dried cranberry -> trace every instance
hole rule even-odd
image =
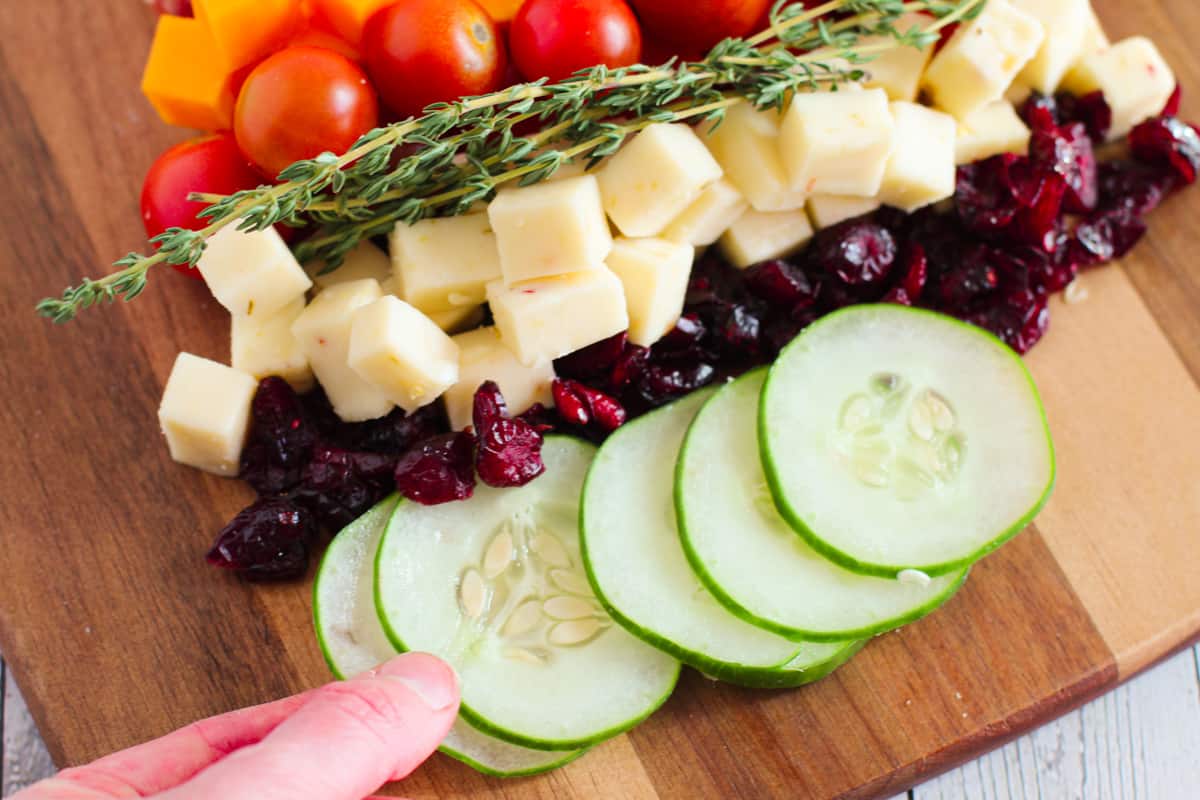
[[[710,383],[716,376],[716,369],[708,362],[674,364],[650,364],[642,372],[637,381],[637,388],[643,399],[652,405],[660,405],[680,396],[685,395]]]
[[[1031,131],[1050,129],[1058,125],[1060,120],[1059,97],[1046,95],[1036,91],[1031,93],[1019,109],[1019,114]]]
[[[978,245],[971,253],[957,268],[943,276],[938,287],[942,308],[956,310],[964,308],[975,298],[993,291],[999,286],[999,277],[990,257],[993,251],[984,245]]]
[[[1093,142],[1100,143],[1106,141],[1112,122],[1112,112],[1102,92],[1096,91],[1085,95],[1079,96],[1063,93],[1056,95],[1059,124],[1067,124],[1077,122],[1083,124],[1087,134]]]
[[[1085,213],[1094,209],[1098,201],[1097,165],[1091,141],[1082,123],[1072,123],[1058,129],[1034,131],[1030,143],[1030,157],[1034,165],[1040,170],[1057,173],[1065,179],[1067,187],[1062,206],[1070,213]]]
[[[1072,244],[1072,257],[1083,267],[1099,265],[1123,256],[1140,240],[1147,230],[1145,221],[1131,209],[1119,207],[1102,211],[1092,215],[1076,226]]]
[[[697,354],[708,332],[707,327],[697,314],[689,312],[682,315],[675,324],[654,346],[654,353],[668,353],[673,355],[692,354]]]
[[[1019,212],[1010,229],[1010,235],[1016,242],[1041,249],[1048,253],[1053,253],[1057,246],[1060,220],[1064,198],[1068,190],[1067,180],[1059,174],[1050,174],[1043,180],[1042,189],[1035,203]]]
[[[1178,115],[1181,107],[1182,93],[1181,85],[1177,83],[1163,110],[1159,113],[1163,116],[1169,116],[1173,117]]]
[[[564,420],[571,424],[582,427],[594,422],[605,432],[613,432],[627,420],[626,410],[616,399],[598,390],[571,379],[556,379],[551,387],[557,409]]]
[[[904,253],[904,272],[899,282],[883,297],[883,301],[908,306],[915,305],[921,298],[928,279],[928,260],[925,249],[921,244],[913,242],[906,246]]]
[[[349,451],[330,445],[320,444],[313,448],[312,458],[305,467],[300,485],[289,494],[293,500],[311,511],[321,525],[329,529],[338,530],[358,517],[389,492],[391,487],[390,479],[395,462],[395,457],[374,453]]]
[[[852,219],[824,229],[818,234],[813,244],[813,250],[816,262],[821,269],[836,276],[844,285],[851,287],[867,287],[877,285],[889,274],[896,258],[896,245],[894,237],[888,229],[871,220]]]
[[[733,307],[725,317],[718,332],[718,336],[723,350],[727,355],[737,358],[752,356],[758,352],[762,323],[760,315],[747,305],[739,304]]]
[[[810,309],[805,309],[786,316],[778,316],[770,320],[765,329],[763,337],[771,355],[776,355],[817,318],[817,313]]]
[[[613,366],[609,380],[611,385],[619,389],[623,389],[634,384],[640,377],[645,368],[651,354],[649,348],[636,345],[629,344]]]
[[[1049,324],[1049,313],[1045,297],[1028,290],[1018,290],[991,299],[981,307],[965,316],[966,321],[990,331],[1020,354],[1028,352],[1043,336]]]
[[[558,419],[555,412],[539,402],[529,407],[526,411],[517,416],[542,434],[556,430]]]
[[[1200,130],[1177,118],[1164,116],[1148,120],[1135,127],[1129,137],[1131,152],[1136,159],[1146,164],[1167,169],[1183,185],[1189,185],[1195,182],[1200,168]]]
[[[522,419],[509,417],[506,404],[497,384],[491,380],[479,386],[474,398],[473,420],[478,438],[476,466],[480,479],[492,487],[514,487],[523,486],[545,472],[545,467],[541,457],[543,437],[532,425]]]
[[[1101,205],[1106,208],[1125,208],[1138,215],[1146,214],[1158,207],[1174,186],[1174,178],[1164,170],[1129,161],[1111,161],[1099,165]]]
[[[233,570],[249,580],[277,580],[298,577],[306,571],[310,544],[316,533],[315,521],[307,510],[285,499],[272,498],[259,500],[241,512],[221,531],[205,559],[213,566]]]
[[[398,491],[407,498],[424,505],[434,505],[472,497],[475,484],[474,459],[475,437],[469,430],[434,437],[419,443],[402,456],[396,464],[394,476]]]
[[[782,260],[771,260],[750,268],[745,277],[747,288],[758,297],[775,307],[787,310],[812,306],[816,302],[817,290],[802,269],[794,263]]]
[[[285,490],[298,483],[316,437],[312,425],[308,422],[301,400],[283,378],[267,377],[260,382],[252,404],[250,429],[241,459],[240,468],[241,477],[261,494],[274,494]]]
[[[583,379],[595,378],[609,372],[623,352],[628,339],[626,331],[590,345],[556,360],[554,366],[556,374]]]
[[[1020,208],[1010,175],[1010,167],[1016,160],[1017,156],[999,156],[959,167],[956,174],[956,206],[959,217],[968,228],[982,234],[996,234],[1004,230],[1013,222]]]
[[[449,427],[442,405],[432,403],[409,414],[398,408],[382,418],[366,422],[343,425],[333,439],[351,449],[397,456],[411,448],[416,442],[447,431]]]

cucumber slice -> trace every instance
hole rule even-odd
[[[580,489],[596,448],[567,437],[547,437],[542,451],[547,473],[522,488],[500,489],[478,486],[472,499],[433,507],[402,503],[392,517],[380,545],[376,565],[376,606],[388,637],[397,648],[434,652],[456,667],[462,681],[462,715],[483,732],[533,749],[562,750],[584,748],[632,727],[655,711],[671,693],[680,672],[679,663],[615,626],[596,601],[583,574],[577,524]]]
[[[376,614],[374,596],[374,560],[379,541],[397,503],[397,497],[393,496],[378,504],[340,533],[330,545],[321,563],[314,588],[314,619],[318,640],[325,659],[334,675],[340,679],[369,670],[396,654],[396,650],[387,637]],[[439,749],[444,753],[486,774],[498,777],[517,777],[541,773],[565,764],[582,754],[586,750],[548,751],[530,749],[507,743],[479,732],[460,716]]]
[[[588,575],[603,605],[626,629],[709,676],[745,686],[772,687],[798,685],[822,674],[821,666],[855,643],[827,646],[803,644],[776,635],[742,621],[721,606],[692,571],[681,547],[672,501],[674,460],[691,419],[713,391],[699,391],[623,426],[607,440],[596,457],[585,483],[580,526]]]
[[[684,550],[700,580],[727,609],[746,621],[786,637],[821,642],[863,638],[901,626],[932,611],[955,593],[967,577],[966,569],[933,579],[925,585],[856,574],[840,567],[819,555],[794,533],[775,508],[763,473],[756,434],[759,397],[767,372],[760,368],[719,389],[703,406],[687,432],[676,469],[675,503]]]
[[[769,373],[761,398],[759,427],[762,461],[781,516],[818,552],[852,571],[889,578],[911,569],[933,577],[954,572],[986,555],[1027,525],[1049,498],[1055,475],[1054,452],[1042,404],[1029,372],[1016,354],[989,333],[939,314],[895,305],[851,306],[820,320],[787,346]]]

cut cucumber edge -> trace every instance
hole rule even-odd
[[[327,557],[332,553],[336,554],[336,549],[344,545],[335,537],[318,567],[313,590],[313,612],[315,632],[322,656],[334,677],[341,681],[353,676],[346,675],[334,655],[334,648],[325,633],[320,598],[326,581],[334,568],[336,559]],[[483,774],[498,778],[510,778],[527,777],[544,773],[564,765],[587,753],[585,749],[564,753],[557,759],[536,761],[532,766],[510,770],[503,770],[488,765],[447,743],[443,743],[438,749],[441,753],[462,763]],[[387,522],[395,508],[403,501],[398,495],[393,495],[379,503],[341,532],[337,536],[361,534],[358,526],[375,524],[375,515],[383,515],[382,526],[386,526]],[[459,717],[447,739],[463,734],[462,728],[471,726],[468,721]],[[498,741],[500,745],[512,744]],[[378,536],[383,536],[380,529]]]
[[[806,657],[803,646],[796,657],[787,663],[771,670],[758,670],[748,673],[742,673],[743,680],[733,681],[724,679],[698,668],[701,673],[712,679],[721,680],[747,689],[788,689],[797,688],[823,679],[845,664],[870,642],[870,638],[847,642],[831,655],[818,661],[805,663]],[[819,643],[813,642],[812,645],[825,647],[832,643]]]
[[[908,613],[884,620],[874,625],[832,632],[810,630],[792,627],[753,613],[734,598],[716,581],[690,540],[686,504],[683,497],[685,454],[692,441],[692,432],[708,407],[719,399],[720,393],[732,387],[735,381],[721,387],[702,406],[685,437],[675,469],[675,508],[683,550],[694,572],[711,594],[730,612],[744,621],[787,638],[819,643],[861,640],[901,627],[925,616],[937,609],[957,593],[965,583],[970,569],[965,569],[960,578],[945,591],[929,600],[926,604],[913,609]],[[769,367],[760,367],[743,374],[737,381],[768,371]],[[894,572],[886,577],[896,578]],[[807,544],[810,537],[803,537]]]
[[[591,736],[581,739],[556,740],[527,736],[498,725],[478,713],[465,702],[460,705],[460,715],[478,731],[506,742],[531,749],[549,751],[574,750],[586,750],[602,742],[628,731],[647,719],[669,699],[677,684],[683,665],[677,665],[672,680],[662,695],[651,703],[642,714]],[[378,579],[384,549],[381,545],[375,556],[375,573],[377,577],[373,589],[380,622],[385,634],[399,652],[410,652],[409,648],[381,610],[384,606]],[[596,446],[579,438],[561,435],[546,435],[545,441],[559,440],[596,451]],[[597,599],[604,605],[603,601],[598,595]],[[580,546],[583,550],[582,534]]]
[[[908,569],[918,570],[934,578],[974,564],[1006,543],[1028,526],[1045,506],[1053,492],[1057,476],[1056,454],[1044,406],[1032,375],[1019,355],[992,333],[967,323],[927,309],[904,307],[907,313],[935,318],[944,323],[958,326],[981,338],[988,340],[1009,358],[1016,362],[1035,399],[1048,448],[1049,479],[1045,490],[1029,510],[989,542],[967,556],[947,561],[921,565],[900,565],[876,563],[862,560],[831,545],[816,534],[789,502],[779,476],[778,459],[771,447],[763,414],[776,373],[772,367],[768,373],[759,402],[758,438],[766,478],[780,514],[788,523],[814,550],[845,569],[865,575],[889,578],[895,578],[899,572]],[[895,311],[896,307],[888,304],[850,306],[831,313],[814,323],[813,327],[842,316],[880,308]],[[789,350],[803,345],[804,331],[781,351],[776,363],[783,359]]]

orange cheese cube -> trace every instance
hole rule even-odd
[[[477,0],[478,4],[482,6],[495,21],[500,22],[505,22],[514,18],[524,1],[525,0]]]
[[[352,61],[361,62],[362,56],[358,49],[334,32],[327,30],[322,26],[310,23],[300,30],[288,43],[287,47],[298,46],[310,46],[324,48],[339,53]]]
[[[395,0],[313,0],[318,19],[326,23],[343,38],[357,49],[361,46],[364,26],[368,20],[376,11],[395,2]]]
[[[217,55],[212,35],[204,25],[194,19],[162,14],[159,19],[142,81],[142,91],[166,124],[205,130],[231,129],[235,96],[232,88],[231,71]]]
[[[291,37],[304,26],[306,20],[301,0],[194,0],[193,5],[196,19],[210,30],[220,59],[232,70],[254,64],[286,45]]]

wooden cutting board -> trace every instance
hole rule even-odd
[[[179,349],[226,358],[226,316],[200,285],[163,273],[135,305],[93,311],[62,328],[33,317],[33,303],[141,243],[136,190],[152,157],[181,135],[160,125],[136,88],[153,21],[143,2],[0,2],[0,166],[3,285],[0,296],[0,643],[58,764],[77,764],[204,716],[293,693],[329,679],[310,630],[309,584],[253,588],[212,572],[199,560],[216,530],[250,498],[244,486],[171,464],[154,421],[160,388]],[[521,798],[660,797],[818,798],[888,795],[998,745],[1114,686],[1195,638],[1200,630],[1200,351],[1200,189],[1192,189],[1152,215],[1150,236],[1122,266],[1086,274],[1086,302],[1054,305],[1052,331],[1030,358],[1046,400],[1061,460],[1057,493],[1034,527],[977,567],[967,587],[942,611],[899,632],[880,637],[833,677],[805,690],[765,694],[714,684],[689,672],[667,706],[642,726],[550,776],[507,782],[486,779],[439,755],[403,785],[408,796]],[[1200,87],[1200,9],[1190,0],[1145,0],[1137,4],[1100,0],[1100,11],[1114,37],[1144,32],[1157,40],[1187,88]],[[1200,103],[1188,100],[1184,114],[1200,118]]]

